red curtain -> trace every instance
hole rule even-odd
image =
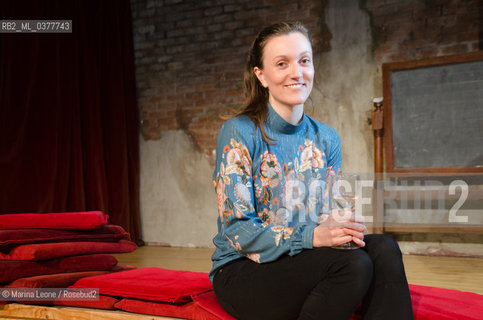
[[[122,226],[137,240],[140,235],[139,212],[139,194],[138,112],[136,102],[134,60],[130,5],[129,0],[39,0],[35,1],[18,0],[0,2],[0,16],[2,20],[20,20],[63,19],[72,20],[72,33],[62,34],[0,33],[0,213],[81,211],[90,210],[100,210],[110,215],[110,223]]]

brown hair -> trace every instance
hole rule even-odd
[[[246,100],[241,109],[232,116],[245,115],[249,117],[260,129],[263,140],[269,144],[273,144],[274,139],[270,138],[265,131],[263,125],[268,113],[268,102],[269,96],[268,89],[262,86],[254,72],[255,66],[263,70],[263,51],[268,40],[276,36],[285,35],[294,32],[298,32],[304,35],[310,41],[308,31],[305,26],[298,22],[280,22],[264,28],[256,37],[252,44],[248,54],[244,75],[245,96]]]

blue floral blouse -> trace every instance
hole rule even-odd
[[[336,171],[341,167],[341,148],[339,136],[336,130],[305,115],[299,125],[293,125],[287,122],[269,105],[269,111],[264,128],[275,144],[271,145],[263,141],[260,131],[248,117],[240,116],[226,121],[219,132],[216,152],[217,156],[213,180],[218,200],[218,232],[213,241],[216,249],[212,257],[213,267],[210,273],[210,280],[213,281],[214,272],[226,263],[235,259],[246,257],[258,263],[272,262],[284,254],[295,255],[306,249],[312,248],[313,231],[319,214],[324,204],[321,200],[324,193],[326,172],[329,166]]]

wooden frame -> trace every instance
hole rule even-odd
[[[469,62],[483,61],[483,52],[474,52],[465,54],[438,57],[434,58],[404,62],[386,63],[382,65],[383,81],[384,107],[384,143],[386,163],[385,171],[395,173],[410,173],[414,172],[423,173],[448,173],[446,174],[469,172],[483,172],[483,167],[456,167],[434,168],[394,168],[394,148],[392,116],[392,98],[390,78],[393,71],[397,71],[436,66]]]
[[[483,173],[483,167],[456,167],[434,168],[401,168],[395,167],[392,115],[392,105],[393,101],[391,89],[391,72],[399,71],[461,63],[483,61],[483,51],[465,54],[439,57],[412,61],[388,63],[382,65],[384,103],[383,122],[383,129],[373,126],[375,145],[375,173],[376,181],[374,195],[374,229],[377,233],[390,232],[426,232],[455,233],[464,232],[479,233],[483,232],[483,226],[477,225],[452,223],[448,225],[403,223],[389,222],[384,222],[384,201],[386,194],[382,181],[387,178],[392,177],[396,178],[413,177],[449,176],[454,175],[461,176],[479,174]],[[483,195],[478,186],[474,188],[470,186],[472,198],[481,199]],[[405,196],[413,197],[418,191],[408,189]]]

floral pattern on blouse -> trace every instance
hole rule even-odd
[[[279,184],[282,177],[282,169],[277,158],[275,154],[269,153],[266,151],[260,156],[261,160],[260,173],[260,178],[263,187],[267,187],[272,189],[278,187]]]
[[[218,201],[218,232],[214,239],[216,250],[212,257],[213,268],[209,278],[212,279],[214,270],[231,260],[244,256],[258,263],[273,261],[284,254],[294,255],[306,248],[311,248],[313,231],[316,225],[319,213],[323,206],[322,199],[326,172],[328,165],[340,167],[341,160],[340,141],[336,131],[328,126],[305,116],[298,126],[289,125],[271,107],[266,122],[266,128],[270,136],[276,140],[275,144],[269,144],[262,140],[259,130],[248,117],[242,116],[228,120],[223,126],[218,137],[217,148],[217,159],[213,179]]]
[[[218,211],[221,219],[228,223],[227,217],[235,213],[236,217],[240,218],[244,216],[245,212],[253,211],[253,206],[249,189],[251,186],[247,179],[242,178],[251,173],[252,163],[248,150],[244,145],[231,138],[230,145],[224,146],[224,153],[226,162],[226,166],[222,162],[220,169],[220,174],[218,180],[214,180],[215,189],[217,194],[218,202]],[[233,184],[234,185],[233,189],[236,200],[234,203],[226,194],[226,186]],[[237,181],[233,182],[230,178],[231,173],[236,175],[234,176],[241,176],[241,181]]]
[[[258,173],[254,171],[255,197],[259,210],[256,215],[261,219],[263,227],[272,226],[278,226],[287,227],[290,216],[286,211],[301,210],[308,214],[316,209],[317,199],[321,194],[310,194],[309,190],[302,190],[307,180],[319,181],[322,176],[318,171],[324,167],[324,153],[314,145],[313,141],[305,139],[304,144],[298,147],[298,156],[295,161],[281,166],[276,154],[265,151],[260,155],[260,169]],[[234,213],[237,218],[241,218],[254,209],[249,188],[250,184],[247,177],[252,175],[252,162],[248,150],[241,142],[231,139],[230,144],[223,148],[225,157],[226,167],[222,161],[219,179],[214,182],[218,199],[218,210],[221,218],[228,224],[227,217]],[[227,185],[233,185],[232,193],[237,201],[233,201],[225,194]],[[281,202],[279,198],[272,195],[280,193],[284,195]],[[284,239],[289,238],[291,233],[285,231]],[[276,235],[274,240],[278,245],[280,237]]]
[[[306,139],[304,146],[300,146],[299,149],[301,150],[300,165],[300,170],[301,172],[312,169],[322,168],[324,167],[323,152],[319,149],[315,147],[313,141]]]

